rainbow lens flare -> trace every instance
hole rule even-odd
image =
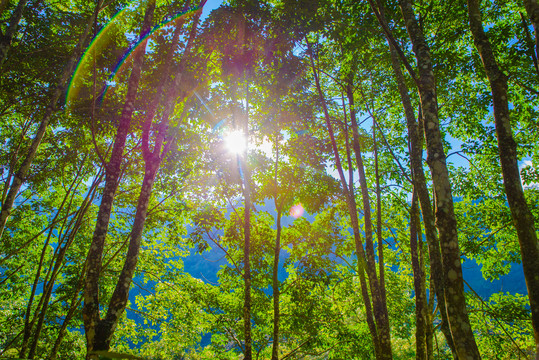
[[[116,80],[132,56],[134,52],[146,45],[151,38],[168,25],[182,17],[186,18],[202,8],[198,6],[181,11],[171,16],[168,16],[152,28],[148,33],[141,37],[133,35],[128,29],[133,29],[137,20],[145,9],[139,1],[132,1],[130,4],[113,16],[94,38],[82,56],[74,72],[68,87],[65,106],[69,108],[80,97],[89,96],[83,90],[91,88],[94,80],[94,72],[100,74],[95,78],[99,96],[99,104],[103,101],[108,89],[116,84]],[[119,39],[132,42],[116,61],[110,61],[111,51],[114,47],[114,42]],[[132,38],[138,38],[133,44]]]

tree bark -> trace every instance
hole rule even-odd
[[[539,354],[539,246],[533,216],[526,201],[522,185],[518,166],[517,145],[513,137],[509,113],[507,76],[500,70],[489,40],[483,28],[479,0],[468,0],[468,10],[470,26],[474,39],[475,45],[479,53],[491,88],[494,112],[494,117],[504,186],[514,225],[516,229],[521,252],[523,269],[529,297],[536,348],[536,353]],[[532,4],[538,5],[535,1],[526,1],[527,7],[532,8]],[[532,12],[536,18],[539,14]]]
[[[154,158],[145,163],[145,174],[137,204],[137,208],[130,236],[130,241],[123,268],[117,281],[116,286],[111,298],[105,318],[99,321],[97,328],[92,350],[97,351],[101,350],[108,351],[110,347],[111,340],[119,320],[125,310],[127,303],[132,280],[138,259],[144,225],[147,215],[148,206],[155,178],[161,162],[162,158]]]
[[[534,28],[535,36],[535,48],[536,58],[539,59],[539,3],[535,0],[524,0],[525,9],[532,22]]]
[[[417,203],[417,194],[414,189],[412,197],[412,202],[410,216],[410,247],[412,267],[414,276],[414,286],[416,311],[416,360],[427,360],[427,344],[426,339],[427,331],[427,320],[426,313],[427,305],[425,283],[425,276],[423,270],[423,262],[420,256],[420,247],[422,243],[421,238],[419,210]]]
[[[19,0],[18,4],[13,12],[11,17],[7,28],[5,34],[0,34],[0,69],[2,68],[5,61],[6,61],[9,50],[10,50],[13,39],[16,33],[28,0]]]
[[[155,115],[156,105],[163,94],[164,86],[159,86],[155,99],[143,126],[142,144],[145,166],[145,174],[138,200],[134,223],[130,235],[130,240],[125,262],[108,306],[107,314],[104,319],[98,321],[92,350],[88,352],[90,357],[91,351],[109,350],[112,337],[121,316],[125,310],[129,295],[130,288],[138,260],[144,226],[147,216],[148,207],[155,178],[162,162],[172,144],[173,139],[166,139],[169,123],[178,95],[186,93],[180,90],[182,74],[187,55],[191,49],[201,13],[200,9],[195,15],[189,38],[182,58],[179,65],[179,71],[174,78],[170,87],[163,99],[165,106],[160,123],[157,128],[156,136],[153,149],[149,149],[149,141],[151,126]],[[172,65],[173,56],[181,31],[177,28],[174,33],[169,52],[166,58],[164,76],[161,82],[168,83],[167,78]],[[154,1],[148,6],[155,7]],[[183,25],[181,20],[176,27]],[[202,1],[200,7],[206,2]]]
[[[380,179],[378,155],[378,145],[376,135],[376,119],[373,118],[373,148],[375,168],[376,188],[376,198],[377,206],[376,204],[377,218],[376,223],[377,227],[376,234],[377,234],[378,252],[379,272],[380,286],[382,301],[387,309],[387,301],[385,285],[385,267],[383,247],[382,226],[382,207],[381,194]]]
[[[272,356],[272,360],[278,360],[279,350],[279,330],[280,312],[279,303],[280,293],[278,275],[279,258],[281,245],[280,244],[282,227],[281,225],[282,207],[277,208],[276,231],[277,231],[276,235],[274,251],[274,259],[272,280],[273,298],[273,333]]]
[[[351,193],[346,182],[331,122],[324,95],[321,89],[319,78],[315,68],[311,45],[307,39],[307,44],[310,55],[310,61],[320,102],[321,103],[328,132],[330,139],[336,166],[342,186],[343,193],[348,207],[354,237],[354,241],[358,264],[358,273],[360,281],[362,296],[366,310],[367,323],[374,346],[376,359],[386,359],[386,355],[380,351],[381,347],[379,337],[377,326],[374,320],[372,310],[370,297],[368,291],[365,273],[367,270],[367,265],[365,253],[361,239],[355,199],[353,193]],[[350,160],[349,167],[352,165]],[[349,188],[353,190],[352,186]]]
[[[431,171],[436,203],[436,226],[438,230],[442,254],[442,261],[446,307],[450,328],[455,348],[459,358],[464,359],[481,359],[467,313],[457,232],[457,227],[454,209],[451,187],[439,125],[436,87],[429,47],[416,19],[411,2],[407,0],[398,0],[409,36],[412,42],[412,49],[416,57],[419,77],[418,86],[424,123],[423,124],[427,148],[427,162]]]
[[[120,119],[111,156],[106,168],[105,184],[96,222],[96,226],[93,236],[92,243],[89,250],[84,293],[83,320],[87,342],[87,348],[88,354],[94,350],[97,329],[100,321],[99,308],[99,280],[102,264],[102,256],[112,209],[112,205],[119,182],[121,171],[121,167],[126,140],[129,130],[141,73],[141,69],[145,53],[146,41],[142,41],[139,50],[135,52],[132,71],[130,77],[124,107]],[[149,0],[146,10],[140,36],[141,41],[150,28],[155,8],[155,0]]]
[[[276,225],[276,235],[274,249],[274,259],[272,279],[273,301],[273,332],[272,355],[272,360],[278,360],[279,356],[279,333],[280,311],[279,301],[280,297],[280,290],[278,276],[279,259],[281,247],[281,241],[282,223],[281,225],[282,208],[287,194],[284,194],[281,202],[278,202],[278,176],[279,154],[279,134],[277,131],[275,140],[276,148],[275,173],[274,182],[275,180],[275,186],[274,201],[277,212]]]
[[[356,162],[362,198],[365,229],[366,260],[367,271],[373,304],[374,316],[377,324],[378,336],[380,347],[380,354],[383,358],[392,359],[391,341],[387,305],[384,300],[378,277],[376,273],[376,264],[373,240],[372,219],[368,189],[359,138],[358,126],[357,122],[353,90],[352,89],[352,78],[349,76],[346,92],[349,105],[352,133],[352,147],[356,158]]]
[[[423,168],[423,162],[422,153],[423,149],[422,138],[404,77],[400,67],[399,56],[387,33],[386,37],[390,51],[392,67],[396,78],[397,85],[407,122],[407,127],[410,149],[410,160],[412,167],[412,174],[414,185],[414,189],[416,189],[425,227],[425,234],[428,247],[431,271],[431,277],[433,282],[441,317],[441,322],[440,327],[455,358],[457,357],[448,323],[445,300],[442,261],[439,242],[435,222],[434,214],[432,210],[431,201]],[[380,16],[379,20],[387,27],[384,8],[380,0],[377,0],[377,5]],[[374,8],[374,3],[370,1],[372,7]]]
[[[52,94],[51,99],[46,109],[34,138],[19,169],[15,174],[12,182],[1,208],[0,215],[0,240],[1,238],[7,221],[12,211],[16,196],[25,180],[35,157],[37,150],[40,145],[52,116],[56,109],[57,104],[72,74],[76,62],[82,52],[83,47],[94,23],[94,19],[97,15],[101,6],[102,0],[98,0],[94,13],[80,37],[79,41],[69,59],[58,81],[58,83]]]
[[[244,256],[243,260],[244,270],[244,302],[243,309],[244,329],[245,347],[244,360],[252,360],[252,345],[251,322],[251,274],[250,257],[251,235],[251,191],[250,186],[251,178],[247,163],[249,125],[248,108],[249,101],[248,96],[248,84],[246,87],[246,105],[245,113],[240,117],[243,117],[243,129],[246,145],[245,151],[242,155],[238,154],[238,161],[240,169],[240,176],[242,179],[242,188],[244,200]]]

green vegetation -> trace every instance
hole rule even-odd
[[[539,355],[539,245],[537,238],[539,163],[539,73],[538,56],[539,6],[537,1],[309,0],[231,0],[202,17],[206,1],[128,0],[5,0],[0,4],[0,197],[0,358],[45,359],[414,359],[529,359]],[[497,292],[485,298],[462,278],[462,262],[468,258],[480,264],[485,283],[500,278],[521,262],[528,294]],[[208,256],[218,264],[185,265]]]

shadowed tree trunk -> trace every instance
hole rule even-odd
[[[179,64],[177,72],[172,80],[168,81],[175,51],[177,47],[184,21],[180,19],[176,25],[170,47],[166,57],[162,79],[156,93],[155,98],[147,114],[143,127],[142,144],[143,156],[145,164],[145,173],[138,200],[134,221],[130,235],[130,239],[125,261],[108,306],[106,316],[100,321],[97,313],[98,320],[92,344],[88,343],[88,357],[92,356],[91,351],[108,351],[115,330],[120,318],[125,310],[129,295],[130,288],[138,260],[144,226],[147,216],[148,207],[155,178],[162,162],[175,140],[167,138],[168,127],[178,96],[183,100],[190,91],[181,88],[182,73],[185,67],[185,62],[193,44],[201,13],[201,9],[206,1],[202,1],[195,16],[184,54]],[[150,150],[150,133],[157,106],[162,96],[165,107],[159,124],[155,132],[154,148]],[[145,17],[145,25],[142,29],[149,27],[151,16],[155,7],[155,1],[150,1]],[[165,83],[170,85],[165,93]],[[137,75],[140,77],[140,67]],[[141,38],[144,34],[143,30]]]
[[[133,68],[129,79],[127,92],[124,107],[120,119],[111,156],[106,168],[105,184],[96,222],[96,226],[88,255],[84,296],[83,316],[87,345],[88,354],[95,349],[96,333],[100,322],[99,309],[99,280],[102,264],[102,256],[112,209],[112,205],[120,179],[121,167],[124,156],[123,154],[127,137],[129,131],[141,74],[141,70],[147,41],[143,41],[134,55]],[[155,6],[155,0],[149,0],[147,6],[139,38],[142,40],[150,28]]]
[[[392,354],[388,312],[380,282],[376,272],[376,265],[373,238],[372,216],[369,196],[359,137],[358,127],[352,83],[352,76],[349,76],[346,89],[346,93],[350,109],[350,114],[352,134],[352,147],[355,156],[362,198],[365,229],[365,237],[367,270],[373,305],[374,315],[377,325],[378,337],[380,344],[380,350],[382,358],[392,358]],[[383,277],[383,270],[380,275]]]
[[[438,230],[441,249],[446,307],[447,315],[455,349],[460,359],[481,359],[467,313],[464,291],[456,222],[451,187],[439,125],[436,86],[430,52],[428,45],[416,19],[411,2],[407,0],[399,0],[401,10],[412,45],[412,49],[416,57],[418,73],[417,85],[419,91],[427,149],[427,162],[431,171],[436,204],[436,226]]]
[[[422,243],[421,236],[419,211],[417,203],[417,194],[414,189],[412,197],[412,205],[410,215],[410,247],[412,266],[414,277],[414,286],[416,311],[416,360],[427,360],[427,343],[426,339],[427,333],[427,305],[425,283],[425,275],[423,271],[423,261],[420,248]]]
[[[492,92],[495,125],[504,186],[514,225],[516,229],[521,251],[523,269],[529,297],[536,348],[536,353],[539,354],[539,245],[533,218],[525,198],[518,166],[517,145],[513,138],[509,112],[507,76],[500,70],[489,40],[483,28],[479,0],[468,0],[468,10],[470,26],[474,39],[475,45],[480,55]],[[530,10],[538,4],[534,1],[530,0],[525,2]],[[537,13],[532,10],[532,21],[535,16],[534,27],[537,23]]]
[[[526,11],[532,22],[534,28],[535,36],[535,47],[536,59],[539,59],[539,36],[538,38],[539,32],[539,3],[535,0],[524,0],[524,4]]]
[[[7,28],[4,35],[0,31],[0,69],[1,69],[6,59],[12,43],[14,37],[17,32],[18,27],[28,0],[19,0],[18,4],[13,12],[11,17]]]
[[[355,248],[358,261],[358,273],[360,280],[362,296],[365,305],[367,322],[374,346],[376,359],[392,359],[391,349],[384,351],[381,344],[380,335],[381,330],[378,328],[382,325],[375,321],[373,315],[371,301],[368,291],[365,273],[367,272],[370,281],[376,279],[376,268],[369,268],[362,241],[359,229],[359,223],[357,213],[357,207],[353,191],[353,185],[348,186],[344,174],[331,122],[324,95],[321,89],[319,78],[314,63],[314,59],[311,46],[307,39],[308,52],[310,57],[310,61],[320,102],[322,106],[325,121],[327,126],[336,165],[342,187],[343,194],[345,198],[348,208],[354,237]],[[349,156],[349,168],[353,167]],[[376,318],[377,322],[380,319]]]
[[[407,122],[407,126],[410,150],[410,160],[412,167],[414,189],[416,189],[425,227],[425,233],[428,247],[431,271],[431,278],[433,282],[442,321],[440,327],[455,358],[457,357],[448,323],[445,300],[442,262],[438,237],[435,222],[434,214],[432,210],[431,201],[423,168],[423,162],[422,155],[423,147],[421,134],[404,77],[400,67],[399,56],[388,31],[384,8],[380,0],[377,0],[377,6],[370,0],[371,7],[378,10],[377,16],[382,26],[387,31],[384,31],[390,51],[392,67],[394,72],[397,85]],[[409,63],[406,67],[410,68]]]
[[[27,176],[34,159],[37,151],[45,134],[47,128],[53,114],[56,110],[57,104],[66,87],[74,69],[76,63],[83,50],[84,45],[100,9],[102,0],[98,0],[95,9],[94,14],[89,20],[79,39],[79,41],[68,60],[65,67],[51,96],[51,99],[44,113],[37,131],[22,163],[20,167],[13,177],[12,182],[2,205],[0,216],[0,237],[1,239],[7,221],[13,209],[14,202],[19,191]]]

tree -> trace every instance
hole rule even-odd
[[[536,353],[539,353],[539,276],[539,246],[533,216],[528,207],[522,186],[522,183],[518,166],[517,145],[513,137],[509,111],[509,107],[507,77],[499,68],[489,40],[483,29],[479,2],[471,0],[467,2],[470,26],[474,39],[475,45],[479,53],[492,90],[492,95],[500,161],[503,175],[505,191],[519,240],[523,266],[530,302],[536,347]],[[528,2],[530,8],[532,2]]]
[[[10,169],[13,175],[9,186],[9,190],[3,198],[2,207],[0,214],[0,237],[2,236],[7,220],[12,210],[17,195],[26,178],[48,126],[52,116],[57,107],[57,104],[69,79],[72,74],[76,61],[82,52],[86,41],[94,22],[101,7],[101,1],[97,1],[93,16],[89,18],[75,47],[55,85],[55,88],[50,97],[50,100],[44,111],[38,128],[31,145],[28,149],[20,166],[17,171]],[[13,16],[13,29],[8,30],[8,36],[12,36],[23,10],[18,6]],[[7,46],[2,52],[4,59],[7,52]],[[18,2],[24,9],[24,1]],[[11,43],[11,39],[8,39],[9,43]]]
[[[450,2],[368,1],[233,1],[202,18],[201,3],[152,0],[137,2],[114,1],[91,3],[16,0],[0,5],[2,54],[0,89],[0,149],[2,206],[5,211],[0,258],[0,356],[53,359],[110,356],[156,359],[317,358],[402,359],[530,357],[535,352],[532,292],[517,287],[520,260],[528,277],[529,255],[521,248],[507,185],[519,188],[528,212],[528,234],[533,237],[536,230],[539,153],[537,145],[537,52],[534,46],[534,2],[486,2],[459,7]],[[498,128],[499,105],[504,107],[514,147],[504,152]],[[506,98],[491,111],[496,84]],[[47,114],[48,122],[36,148],[33,143]],[[486,82],[505,74],[505,82]],[[504,160],[513,165],[510,177]],[[63,67],[72,58],[70,73]],[[26,174],[16,180],[24,164]],[[487,68],[481,58],[493,60]]]

